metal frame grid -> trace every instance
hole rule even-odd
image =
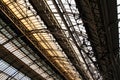
[[[28,11],[32,11],[33,12],[30,12],[31,14],[29,16],[25,14],[27,12],[25,12],[27,8],[27,11],[28,9],[28,7],[27,7],[23,7],[23,5],[25,6],[25,4],[19,5],[21,4],[19,4],[19,0],[17,4],[17,2],[10,2],[9,4],[9,1],[7,2],[6,3],[14,13],[21,21],[26,27],[23,28],[27,28],[28,32],[26,33],[33,31],[31,32],[35,31],[34,32],[33,34],[29,33],[30,34],[36,39],[38,43],[40,43],[39,45],[43,46],[41,47],[42,51],[46,51],[47,52],[43,54],[52,61],[50,62],[57,65],[57,68],[59,68],[59,70],[63,71],[65,75],[69,76],[69,78],[74,79],[79,79],[79,76],[77,72],[74,67],[69,60],[58,44],[57,42],[53,41],[54,40],[55,40],[51,34],[49,33],[39,33],[41,32],[37,33],[39,32],[35,33],[36,28],[37,29],[45,31],[44,30],[44,28],[46,28],[44,24],[43,24],[40,26],[39,26],[42,21],[40,19],[38,15],[37,18],[37,19],[36,18],[36,16],[32,16],[32,20],[30,16],[34,14],[36,15],[34,12],[33,13],[34,9],[32,9]],[[32,5],[31,7],[27,1],[27,6],[29,6],[31,9]],[[31,22],[35,20],[38,20],[36,21],[38,22]],[[39,21],[39,25],[37,24]],[[47,41],[51,41],[51,43],[49,42]],[[25,11],[24,8],[26,8]],[[17,9],[19,8],[20,10]],[[22,6],[22,10],[21,8]]]
[[[0,59],[0,79],[3,80],[31,80],[31,79],[16,69],[9,64],[4,61]]]
[[[58,75],[51,69],[49,65],[47,65],[44,61],[39,58],[41,57],[38,57],[38,55],[34,53],[34,51],[26,44],[20,39],[22,36],[19,36],[12,31],[9,26],[10,25],[5,24],[0,18],[0,44],[1,44],[13,54],[27,65],[31,67],[29,68],[33,68],[32,69],[43,77],[49,80],[55,79],[59,79],[61,80],[59,75]]]

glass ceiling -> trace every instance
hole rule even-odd
[[[41,47],[42,45],[41,49],[46,51],[47,52],[42,54],[51,59],[53,64],[56,64],[60,67],[57,67],[58,69],[63,71],[64,73],[65,76],[66,74],[68,78],[72,80],[81,80],[80,77],[81,77],[76,69],[72,64],[66,55],[53,36],[47,28],[47,27],[41,19],[37,14],[37,13],[33,8],[31,4],[30,4],[28,0],[3,0],[5,3],[19,19],[25,26],[25,27],[38,42]],[[99,77],[99,73],[97,72],[95,67],[91,60],[88,59],[86,53],[90,53],[93,54],[92,49],[90,45],[90,43],[87,39],[87,35],[81,19],[79,19],[79,13],[76,7],[74,0],[44,0],[47,5],[48,5],[54,16],[56,21],[58,22],[65,35],[68,39],[74,50],[75,50],[76,54],[78,57],[81,64],[85,70],[85,71],[90,77],[90,74],[85,64],[85,61],[87,61],[87,65],[88,63],[90,67],[90,71],[94,74],[95,77]],[[16,40],[12,42],[12,41],[7,42],[10,36],[10,38],[12,38],[12,35],[6,33],[8,33],[5,29],[1,29],[2,34],[0,34],[1,35],[0,39],[1,37],[0,43],[4,45],[5,49],[6,48],[12,53],[28,65],[34,70],[45,78],[48,76],[49,76],[51,80],[53,78],[48,75],[50,74],[46,72],[45,73],[43,69],[37,67],[39,62],[34,64],[33,66],[33,64],[30,66],[31,63],[35,63],[31,60],[32,58],[31,58],[27,56],[31,55],[25,48],[20,46],[19,42],[19,41]],[[65,25],[58,11],[54,5],[53,1],[55,1],[57,4],[61,12],[62,12],[66,22],[68,26]],[[78,45],[81,50],[82,48],[81,52],[80,52],[76,46],[77,45]],[[75,44],[73,39],[74,38],[77,44]],[[93,56],[92,59],[94,61],[96,60]],[[69,33],[68,29],[70,30],[72,34]],[[16,43],[18,45],[19,43],[19,46],[16,47]],[[33,55],[32,57],[33,57],[33,61],[35,59]],[[84,61],[83,58],[84,56],[85,59]],[[83,56],[83,57],[81,56],[82,53]],[[46,69],[49,69],[47,68],[43,67]],[[73,38],[72,38],[71,36],[73,36]],[[82,44],[86,43],[85,44],[85,45]],[[87,45],[89,46],[84,46]],[[19,54],[16,54],[17,53]]]
[[[4,61],[0,59],[0,73],[1,71],[0,76],[0,80],[31,80],[31,79],[22,73],[20,72],[16,69]]]
[[[20,39],[21,38],[16,35],[18,34],[16,34],[10,29],[9,25],[8,25],[5,23],[0,19],[0,44],[1,44],[13,54],[27,65],[30,66],[31,70],[32,69],[43,77],[48,80],[52,80],[57,79],[61,80],[60,76],[55,73],[43,60],[39,58],[37,54],[35,54],[33,50],[29,47],[28,47],[26,43],[25,43]]]
[[[36,13],[34,9],[32,7],[30,3],[26,0],[27,1],[20,0],[16,2],[8,0],[3,0],[14,13],[25,26],[29,31],[33,31],[37,29],[37,30],[41,30],[43,31],[38,33],[34,32],[35,33],[31,34],[32,35],[37,39],[39,43],[43,48],[43,49],[47,51],[46,55],[47,53],[47,57],[48,56],[52,58],[57,58],[52,60],[54,60],[53,62],[57,64],[58,66],[59,64],[59,69],[63,69],[61,70],[65,73],[67,73],[67,75],[72,79],[70,80],[76,79],[74,80],[79,80],[80,78],[78,77],[80,77],[78,73],[67,57],[58,44],[50,33],[45,33],[45,31],[47,28],[44,24],[43,22],[37,14],[36,16]],[[27,64],[29,64],[30,60],[28,60]],[[12,43],[8,44],[6,45],[8,46]],[[47,75],[46,73],[45,76]],[[24,59],[23,61],[25,61]],[[36,71],[38,71],[37,69]],[[41,72],[40,70],[39,72]],[[30,7],[27,7],[28,6]]]

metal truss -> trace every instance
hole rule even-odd
[[[5,15],[9,17],[7,18],[11,18],[10,19],[15,25],[24,35],[25,36],[26,36],[29,41],[42,53],[43,53],[43,54],[50,63],[62,74],[64,75],[62,76],[66,76],[64,77],[68,78],[67,75],[68,77],[68,73],[62,72],[65,70],[60,70],[61,67],[56,63],[58,62],[54,62],[52,57],[50,57],[47,53],[45,49],[44,50],[42,46],[39,46],[41,45],[37,43],[39,43],[32,35],[28,35],[30,34],[26,28],[24,26],[19,20],[11,11],[7,6],[6,8],[6,6],[2,1],[0,5],[3,5],[0,7],[2,12],[5,14],[7,14]],[[53,55],[53,57],[54,57],[54,56]],[[63,63],[63,65],[64,65],[64,64]],[[69,77],[70,77],[70,76],[69,75]]]
[[[96,60],[93,53],[89,43],[89,41],[87,41],[87,36],[88,35],[79,33],[83,31],[78,30],[80,31],[76,31],[75,28],[70,19],[69,16],[68,11],[67,13],[65,7],[64,9],[64,4],[60,1],[59,0],[57,5],[57,1],[53,0],[52,0],[55,6],[58,11],[60,16],[62,19],[66,27],[67,27],[67,31],[69,32],[70,36],[71,37],[64,36],[67,38],[65,39],[62,37],[57,35],[60,34],[62,35],[62,32],[64,32],[61,27],[60,29],[58,24],[58,28],[56,25],[55,28],[51,28],[55,26],[54,25],[52,26],[48,26],[52,23],[50,21],[48,25],[47,22],[48,24],[48,20],[45,20],[48,18],[44,18],[46,14],[47,15],[49,14],[49,16],[53,15],[51,14],[50,13],[52,12],[49,12],[46,9],[43,9],[43,11],[42,10],[37,8],[38,5],[34,5],[35,3],[37,4],[37,2],[33,1],[34,2],[30,1],[32,3],[38,13],[46,24],[51,33],[53,34],[59,44],[62,48],[63,50],[71,61],[72,63],[79,72],[83,79],[87,80],[91,78],[88,73],[90,72],[91,75],[94,80],[101,79],[100,75],[97,69],[97,68],[96,64],[94,67],[94,65],[96,62]],[[74,49],[73,52],[70,46],[71,43],[69,41],[69,38],[71,38],[72,42],[74,42],[78,49],[85,63],[85,65],[86,65],[89,72],[87,73],[86,73],[84,68],[79,66],[82,64],[77,62],[79,61],[79,60],[75,52],[74,53]],[[78,27],[79,29],[79,24],[76,19],[76,25],[75,23],[76,27]],[[43,14],[39,13],[39,12],[44,12],[46,10],[47,12],[48,13],[44,13],[44,17]],[[74,17],[74,18],[76,17],[74,13],[70,13],[75,16]],[[58,31],[58,34],[55,34],[53,33],[57,33]],[[81,38],[82,36],[83,40],[81,40]],[[74,61],[73,59],[72,57],[74,57]],[[69,7],[71,7],[70,5]],[[63,43],[64,42],[66,43]],[[69,43],[69,46],[68,44]]]

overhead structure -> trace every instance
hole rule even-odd
[[[14,79],[23,80],[80,80],[119,80],[120,67],[119,66],[119,44],[117,20],[117,5],[116,1],[98,0],[91,0],[93,1],[87,0],[0,0],[0,50],[2,51],[0,55],[0,64],[5,65],[3,66],[9,65],[4,70],[2,65],[1,67],[2,75],[4,75],[4,79],[9,79],[16,80]],[[10,68],[14,68],[9,71],[15,70],[14,73],[6,73]],[[20,72],[22,76],[18,78]]]
[[[5,60],[7,63],[11,63],[11,66],[12,65],[13,65],[12,63],[14,63],[16,62],[16,66],[17,64],[19,69],[20,65],[21,66],[25,67],[22,65],[24,64],[27,68],[29,65],[31,69],[24,74],[28,75],[26,73],[28,73],[29,74],[28,72],[31,71],[33,70],[31,70],[32,68],[34,71],[32,72],[35,72],[39,74],[40,76],[40,74],[47,79],[51,79],[52,78],[56,79],[60,79],[60,78],[59,74],[60,75],[58,72],[57,73],[53,67],[52,69],[48,62],[47,63],[45,58],[42,57],[44,56],[39,55],[39,53],[35,51],[32,50],[34,49],[30,47],[32,46],[28,47],[30,46],[28,45],[32,45],[28,42],[28,44],[24,42],[25,40],[25,36],[21,35],[22,34],[17,31],[17,35],[15,32],[14,33],[10,27],[15,28],[13,24],[11,22],[7,21],[7,23],[5,23],[1,18],[0,20],[1,24],[0,25],[0,44],[4,46],[7,49],[5,50],[4,48],[3,50],[1,46],[0,50],[1,49],[1,54],[0,58],[4,60],[5,59],[4,58],[8,60]],[[3,52],[2,51],[6,51],[7,50],[9,50],[11,54],[12,56],[12,54],[16,56],[18,59],[16,60],[14,60],[14,57],[9,56],[9,53]],[[19,64],[20,60],[19,62],[19,58],[22,61],[21,64]],[[28,69],[24,68],[23,67],[24,72],[25,71]],[[4,17],[2,14],[1,14],[4,18],[5,21],[5,15]],[[13,60],[11,60],[12,58]],[[34,75],[33,73],[32,75]],[[6,19],[7,20],[9,19]],[[10,23],[12,24],[9,24]]]
[[[23,2],[19,1],[18,2],[12,1],[14,2],[10,1],[8,1],[4,0],[6,1],[1,1],[1,6],[2,4],[1,8],[2,12],[6,15],[23,34],[43,55],[45,57],[46,57],[49,62],[62,74],[65,78],[69,80],[70,78],[70,80],[74,79],[78,80],[80,79],[80,75],[79,75],[74,67],[71,63],[67,57],[61,49],[58,44],[54,42],[54,38],[53,37],[50,33],[46,33],[44,32],[46,28],[46,27],[40,19],[38,15],[37,17],[36,15],[33,11],[35,10],[33,9],[32,9],[28,11],[27,12],[27,17],[26,14],[26,9],[29,9],[26,6],[26,2],[22,1]],[[36,30],[40,30],[43,32],[35,32],[35,30],[38,31]],[[27,2],[27,5],[29,5],[29,7],[33,7],[28,3],[30,2]],[[21,4],[22,2],[22,6]],[[29,15],[28,13],[29,11]]]

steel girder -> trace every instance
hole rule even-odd
[[[80,18],[82,18],[83,22],[87,32],[88,36],[93,48],[94,54],[97,60],[97,62],[95,62],[98,67],[98,69],[100,72],[104,80],[116,80],[120,79],[117,77],[119,77],[117,73],[116,69],[119,69],[115,66],[119,66],[117,65],[118,57],[118,46],[119,48],[118,41],[118,36],[117,19],[117,10],[116,12],[117,7],[116,0],[112,1],[112,0],[109,1],[105,0],[75,0],[77,5],[77,7],[80,13]]]
[[[0,46],[0,52],[1,50],[0,55],[1,60],[2,59],[11,65],[15,68],[19,70],[19,71],[23,73],[29,77],[34,80],[45,80],[45,79],[33,70],[30,68],[24,63],[15,56],[12,54],[6,49],[1,45]]]
[[[37,12],[37,13],[41,18],[44,22],[48,29],[50,30],[51,34],[53,34],[53,36],[54,36],[56,40],[59,44],[63,50],[70,60],[77,70],[81,76],[82,76],[83,80],[89,80],[90,78],[87,73],[86,73],[84,69],[81,65],[83,65],[79,62],[81,61],[79,60],[77,55],[76,54],[76,53],[72,47],[69,41],[68,40],[67,36],[66,38],[65,36],[60,27],[60,26],[54,18],[53,15],[48,8],[47,8],[45,3],[43,3],[45,2],[41,0],[35,1],[29,0],[31,4],[32,4],[34,8]],[[64,18],[61,16],[64,22],[66,22]],[[60,12],[59,9],[60,8],[57,8],[59,12]],[[68,26],[66,23],[64,24],[67,26]],[[60,15],[62,15],[61,12]]]

